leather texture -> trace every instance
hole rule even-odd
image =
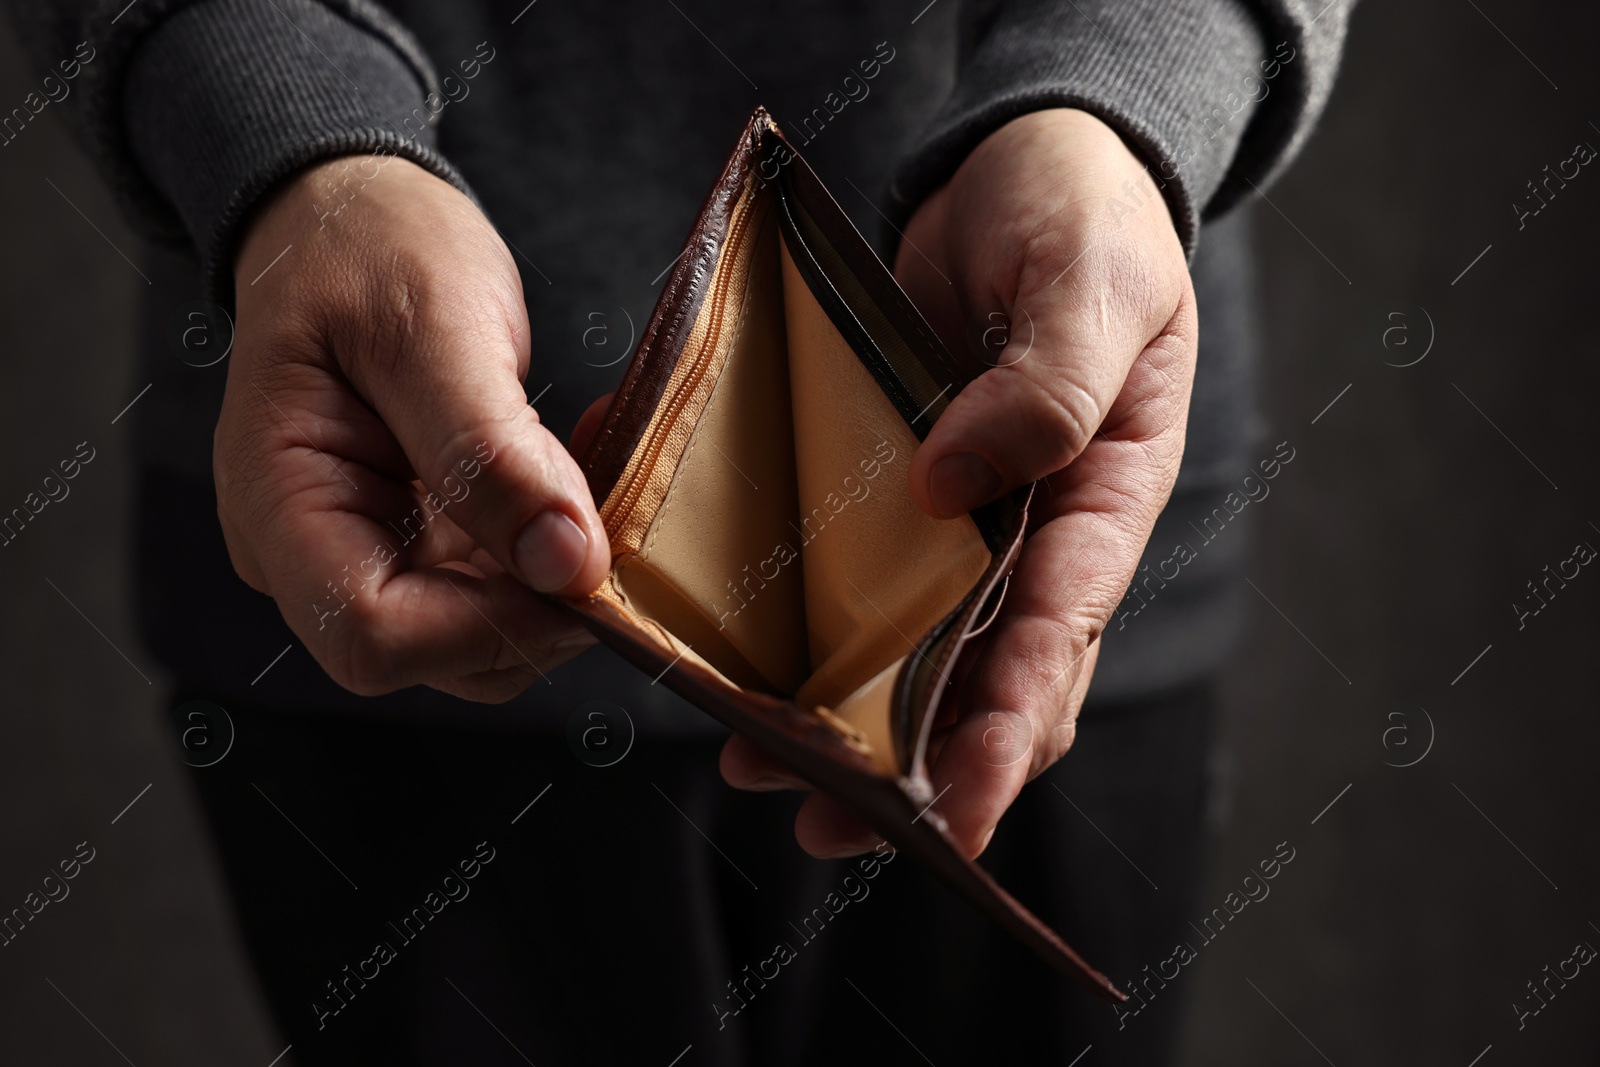
[[[944,406],[984,366],[949,354],[766,111],[757,109],[708,197],[602,425],[582,462],[612,543],[612,571],[596,595],[567,604],[603,642],[854,810],[898,849],[915,856],[1049,963],[1111,1001],[1127,998],[957,848],[938,810],[926,767],[929,732],[963,646],[997,608],[1025,532],[1030,487],[955,521],[929,519],[910,499],[906,473],[915,447]]]

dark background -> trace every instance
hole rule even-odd
[[[1213,907],[1283,840],[1297,851],[1266,900],[1250,905],[1177,981],[1188,984],[1184,1064],[1590,1064],[1600,1059],[1600,974],[1588,967],[1520,1031],[1512,1001],[1582,940],[1600,946],[1594,651],[1600,631],[1600,575],[1587,568],[1520,631],[1511,603],[1582,540],[1600,546],[1600,512],[1590,467],[1596,450],[1595,236],[1600,233],[1600,174],[1587,167],[1520,231],[1511,203],[1581,140],[1600,148],[1596,10],[1575,5],[1558,16],[1498,0],[1417,0],[1358,8],[1343,76],[1321,129],[1289,176],[1256,209],[1266,324],[1264,411],[1273,441],[1288,439],[1298,453],[1255,512],[1254,623],[1228,671],[1224,802],[1216,809],[1217,857],[1201,908]],[[0,443],[0,510],[10,510],[85,438],[97,458],[15,543],[1,549],[0,911],[9,911],[84,839],[96,858],[0,957],[0,1048],[10,1062],[118,1063],[108,1040],[132,1063],[268,1063],[281,1049],[252,988],[162,706],[163,684],[131,629],[128,421],[110,422],[144,385],[130,371],[137,275],[138,245],[50,109],[0,154]],[[31,85],[8,29],[0,29],[0,100],[21,99]]]

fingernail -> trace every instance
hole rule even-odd
[[[999,472],[983,458],[973,453],[954,453],[937,461],[931,469],[929,477],[929,491],[934,508],[942,517],[951,518],[965,514],[986,503],[999,492],[1002,484]]]
[[[798,790],[807,788],[806,784],[798,780],[775,774],[764,774],[742,787],[748,791],[765,791]]]
[[[857,843],[840,846],[817,858],[822,859],[841,859],[854,857],[871,850],[874,845]]]
[[[596,644],[597,640],[589,631],[580,629],[552,643],[549,648],[552,653],[563,653],[575,651],[584,651]]]
[[[514,546],[514,559],[524,578],[532,588],[542,592],[553,592],[562,588],[573,580],[585,563],[588,551],[588,539],[582,530],[561,511],[552,509],[538,515],[524,527]]]

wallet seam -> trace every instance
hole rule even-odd
[[[733,335],[729,341],[721,369],[701,411],[700,417],[671,475],[671,483],[660,507],[652,518],[648,541],[635,556],[643,562],[648,562],[663,524],[679,493],[681,486],[679,473],[688,462],[700,443],[706,413],[710,411],[724,385],[731,360],[744,333],[756,287],[746,283]],[[759,241],[764,229],[755,231],[753,239]],[[764,228],[769,222],[764,219],[760,225]],[[752,205],[752,212],[757,209]]]

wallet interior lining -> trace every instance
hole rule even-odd
[[[601,593],[658,634],[674,652],[711,669],[731,685],[790,698],[834,723],[888,774],[898,773],[890,711],[895,678],[917,640],[964,600],[992,558],[972,519],[933,520],[910,500],[907,471],[918,440],[901,412],[834,324],[798,269],[779,218],[778,190],[750,183],[736,204],[704,300],[644,437],[600,511],[613,545],[614,569]]]

